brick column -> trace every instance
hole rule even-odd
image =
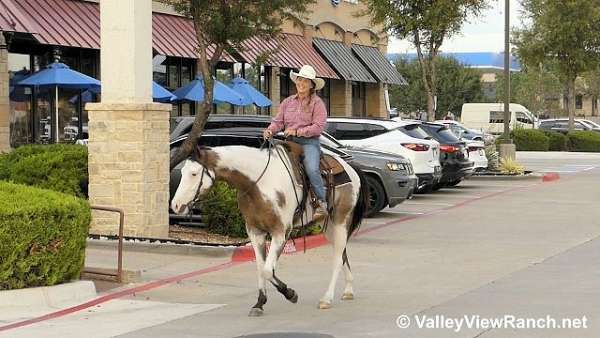
[[[89,103],[86,106],[89,118],[89,141],[88,145],[89,193],[91,204],[112,206],[123,208],[125,212],[125,234],[131,236],[154,237],[168,237],[169,165],[169,113],[172,105],[155,103],[141,104],[117,104]],[[91,226],[90,232],[97,234],[116,234],[118,222],[116,216],[102,212],[95,212]]]
[[[366,102],[367,116],[372,117],[387,118],[387,108],[385,102],[385,98],[384,93],[386,85],[380,82],[376,83],[366,83]]]
[[[271,67],[270,78],[269,97],[273,103],[270,110],[271,115],[274,116],[279,112],[280,100],[281,102],[280,93],[280,77],[279,79],[280,71],[280,67]]]
[[[0,32],[0,153],[10,151],[10,114],[9,91],[8,55],[7,45],[2,32]]]
[[[331,105],[331,111],[329,115],[339,117],[348,117],[352,116],[352,86],[350,81],[340,80],[331,80],[331,91],[330,95]]]

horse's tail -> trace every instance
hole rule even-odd
[[[370,193],[366,177],[362,170],[356,166],[350,163],[351,166],[356,172],[359,177],[360,181],[360,187],[357,201],[354,208],[351,222],[348,226],[348,238],[359,229],[362,221],[366,214],[370,199],[369,195]]]

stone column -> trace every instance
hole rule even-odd
[[[341,80],[331,80],[331,90],[330,94],[331,104],[331,110],[330,115],[337,117],[352,117],[352,88],[351,81]]]
[[[279,112],[279,108],[281,99],[280,94],[281,93],[280,88],[280,67],[271,67],[270,77],[269,96],[272,102],[272,106],[270,108],[270,112],[273,117]]]
[[[6,41],[2,32],[0,32],[0,153],[10,151],[10,114],[9,91],[8,55],[8,50]]]
[[[385,84],[380,82],[376,83],[366,83],[366,111],[368,117],[387,118],[387,109],[385,101],[385,97],[384,93],[385,89]]]
[[[112,206],[125,209],[125,234],[132,236],[155,237],[168,237],[169,161],[169,113],[171,105],[152,103],[151,85],[152,77],[151,12],[152,0],[123,1],[119,0],[101,0],[101,64],[102,102],[86,104],[86,108],[89,112],[89,192],[91,204]],[[103,212],[94,212],[90,233],[99,234],[115,234],[118,228],[117,218]]]

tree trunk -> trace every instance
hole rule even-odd
[[[419,33],[416,29],[413,33],[413,42],[417,50],[418,61],[419,61],[421,68],[421,72],[426,93],[427,97],[427,121],[434,121],[435,119],[435,66],[434,62],[435,58],[435,54],[431,56],[431,50],[426,61],[422,51],[420,37]]]
[[[569,132],[573,131],[574,129],[575,106],[575,77],[573,77],[568,80],[567,89],[568,87],[568,110],[569,122],[568,126],[569,128]]]

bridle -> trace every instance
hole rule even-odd
[[[188,211],[189,216],[191,217],[193,212],[192,209],[193,205],[196,204],[199,199],[200,195],[201,188],[203,184],[204,178],[206,175],[211,181],[213,186],[216,180],[216,179],[204,165],[202,165],[202,171],[200,181],[194,197],[187,205]],[[197,159],[193,159],[193,160],[197,162]]]

